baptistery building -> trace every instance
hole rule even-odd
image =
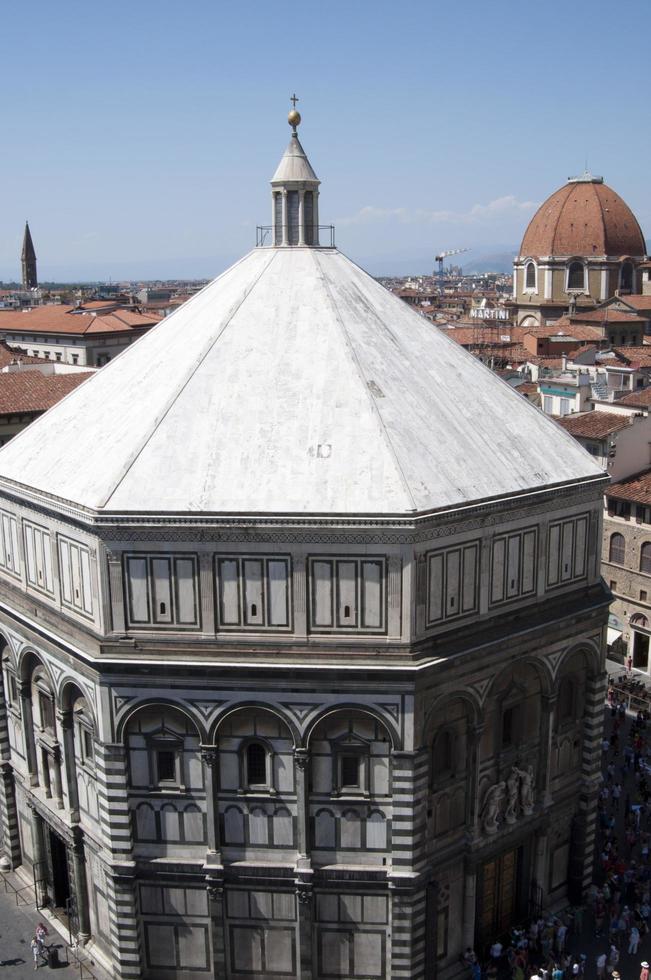
[[[623,199],[600,178],[586,172],[579,177],[571,178],[542,204],[527,227],[514,266],[513,292],[517,310],[517,325],[533,327],[549,325],[569,311],[591,310],[615,295],[624,295],[642,292],[643,263],[646,259],[646,243],[637,219]]]
[[[319,183],[298,138],[294,111],[290,144],[272,181],[272,227],[259,233],[260,244],[0,451],[0,629],[4,693],[0,714],[2,853],[35,882],[39,904],[66,910],[75,933],[122,980],[393,978],[416,980],[459,975],[462,949],[484,944],[532,912],[576,899],[592,877],[608,601],[598,574],[604,474],[571,437],[334,247],[332,231],[319,226]]]

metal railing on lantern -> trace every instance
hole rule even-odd
[[[298,230],[293,227],[286,227],[284,236],[280,234],[275,237],[282,239],[274,242],[274,226],[256,226],[256,247],[266,247],[277,246],[298,247],[303,246],[308,247],[335,248],[335,225],[319,225],[305,230],[312,231],[312,241],[298,242]],[[278,227],[276,231],[282,231]]]

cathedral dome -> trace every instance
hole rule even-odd
[[[521,257],[564,256],[577,256],[642,257],[647,253],[644,236],[635,216],[623,199],[599,178],[585,173],[581,178],[572,178],[544,202],[531,220],[523,238],[519,253]]]

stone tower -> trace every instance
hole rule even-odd
[[[24,290],[34,289],[38,286],[37,277],[36,255],[28,223],[26,220],[21,256],[22,276],[22,285]]]

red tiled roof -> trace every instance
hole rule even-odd
[[[0,339],[0,369],[18,361],[24,364],[32,364],[51,363],[49,359],[31,356],[28,355],[18,348],[11,348],[4,340]]]
[[[77,307],[52,305],[48,306],[36,307],[28,311],[0,311],[0,332],[55,334],[76,334],[129,332],[136,329],[151,327],[160,321],[160,315],[153,313],[147,315],[120,309],[102,315],[80,312]]]
[[[596,346],[592,344],[587,344],[578,348],[572,352],[568,356],[568,360],[572,360],[574,358],[578,355],[599,350]]]
[[[598,255],[643,257],[646,253],[646,246],[641,229],[632,211],[619,195],[604,183],[578,181],[566,183],[544,202],[531,220],[523,238],[519,254],[523,256],[587,256]]]
[[[621,398],[617,399],[617,405],[621,404],[632,407],[646,408],[651,407],[651,387],[647,387],[629,393]]]
[[[626,427],[631,424],[631,416],[599,411],[595,410],[587,413],[567,415],[556,420],[566,431],[575,437],[580,437],[600,439],[607,437],[610,433]]]
[[[632,307],[637,310],[644,311],[651,311],[651,296],[637,294],[628,295],[619,297],[620,301]],[[641,264],[638,268],[651,266],[651,262],[647,262]]]
[[[646,345],[641,347],[625,347],[613,348],[618,358],[629,366],[635,366],[643,368],[651,367],[651,346]]]
[[[26,370],[13,373],[0,373],[0,415],[42,412],[51,407],[93,374],[93,372],[80,372],[46,375],[37,370]]]
[[[611,484],[606,490],[606,495],[608,498],[628,500],[648,505],[651,505],[651,468],[641,472],[616,483]]]
[[[605,307],[596,310],[573,314],[569,314],[570,330],[577,321],[581,323],[600,323],[604,325],[608,323],[629,323],[642,325],[646,322],[646,318],[640,316],[634,312],[626,312]]]
[[[566,322],[559,325],[558,321],[551,326],[532,328],[526,330],[526,334],[534,337],[543,339],[548,338],[565,337],[569,340],[589,341],[603,338],[601,328],[580,324],[574,324],[574,317],[571,323]]]

